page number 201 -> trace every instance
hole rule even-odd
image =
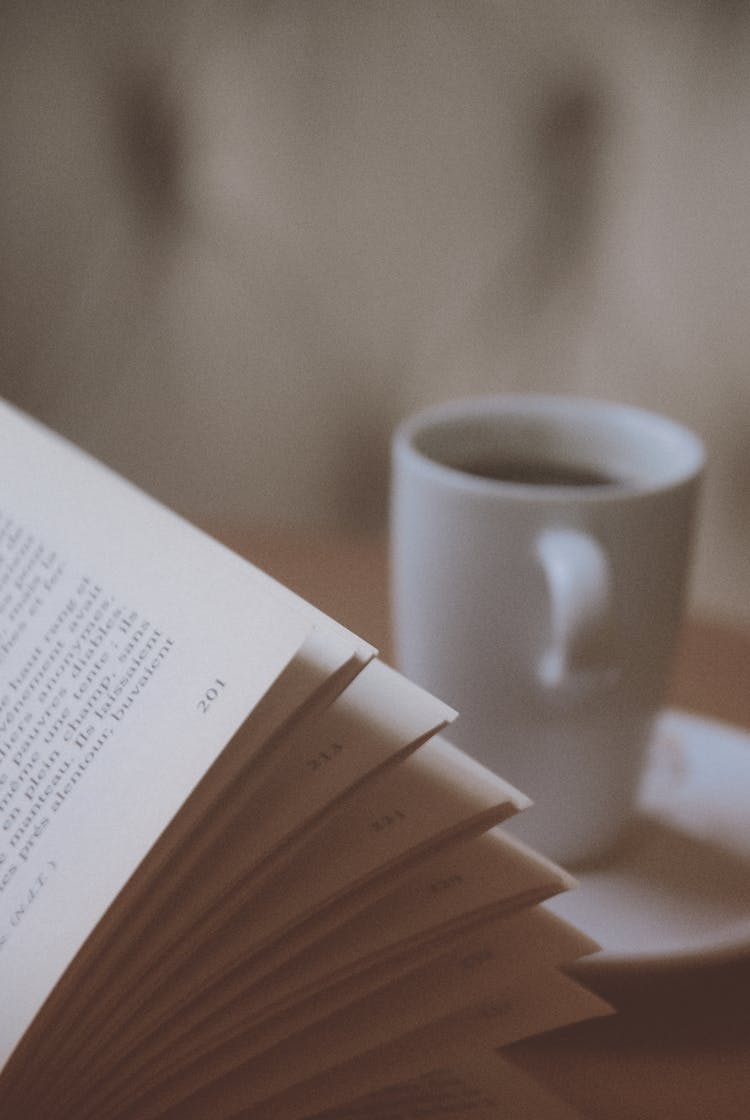
[[[202,714],[207,714],[213,704],[219,697],[222,691],[226,686],[224,681],[216,678],[211,685],[205,691],[203,695],[198,701],[196,706],[198,711]]]

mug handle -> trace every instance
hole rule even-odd
[[[615,632],[610,566],[606,553],[599,543],[586,533],[568,528],[554,528],[543,531],[536,541],[536,554],[545,575],[550,609],[550,632],[548,644],[537,664],[537,676],[546,687],[557,690],[587,691],[611,683],[618,675],[615,661]]]

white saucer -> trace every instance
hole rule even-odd
[[[640,793],[638,815],[621,849],[605,864],[575,872],[579,886],[547,905],[595,939],[603,949],[577,963],[576,974],[582,979],[596,980],[635,968],[640,970],[693,969],[750,955],[750,733],[681,712],[667,711],[660,717]]]

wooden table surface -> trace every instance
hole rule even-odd
[[[692,973],[639,975],[617,994],[618,1013],[612,1017],[583,1024],[514,1046],[513,1058],[589,1117],[607,1120],[746,1120],[750,1115],[750,961],[741,960]],[[222,540],[379,648],[385,660],[390,660],[391,640],[388,616],[387,549],[382,538],[348,537],[338,534],[238,530],[221,532]],[[688,618],[676,662],[668,702],[675,707],[711,716],[750,729],[750,632],[710,620]]]

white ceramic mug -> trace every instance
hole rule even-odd
[[[513,826],[517,834],[558,860],[572,864],[597,859],[615,844],[630,816],[653,719],[661,707],[684,604],[697,493],[704,462],[704,447],[695,435],[669,419],[624,405],[566,397],[512,395],[454,401],[419,413],[400,426],[393,441],[392,537],[392,590],[397,663],[405,673],[460,710],[451,734],[455,742],[527,793],[536,803]]]

